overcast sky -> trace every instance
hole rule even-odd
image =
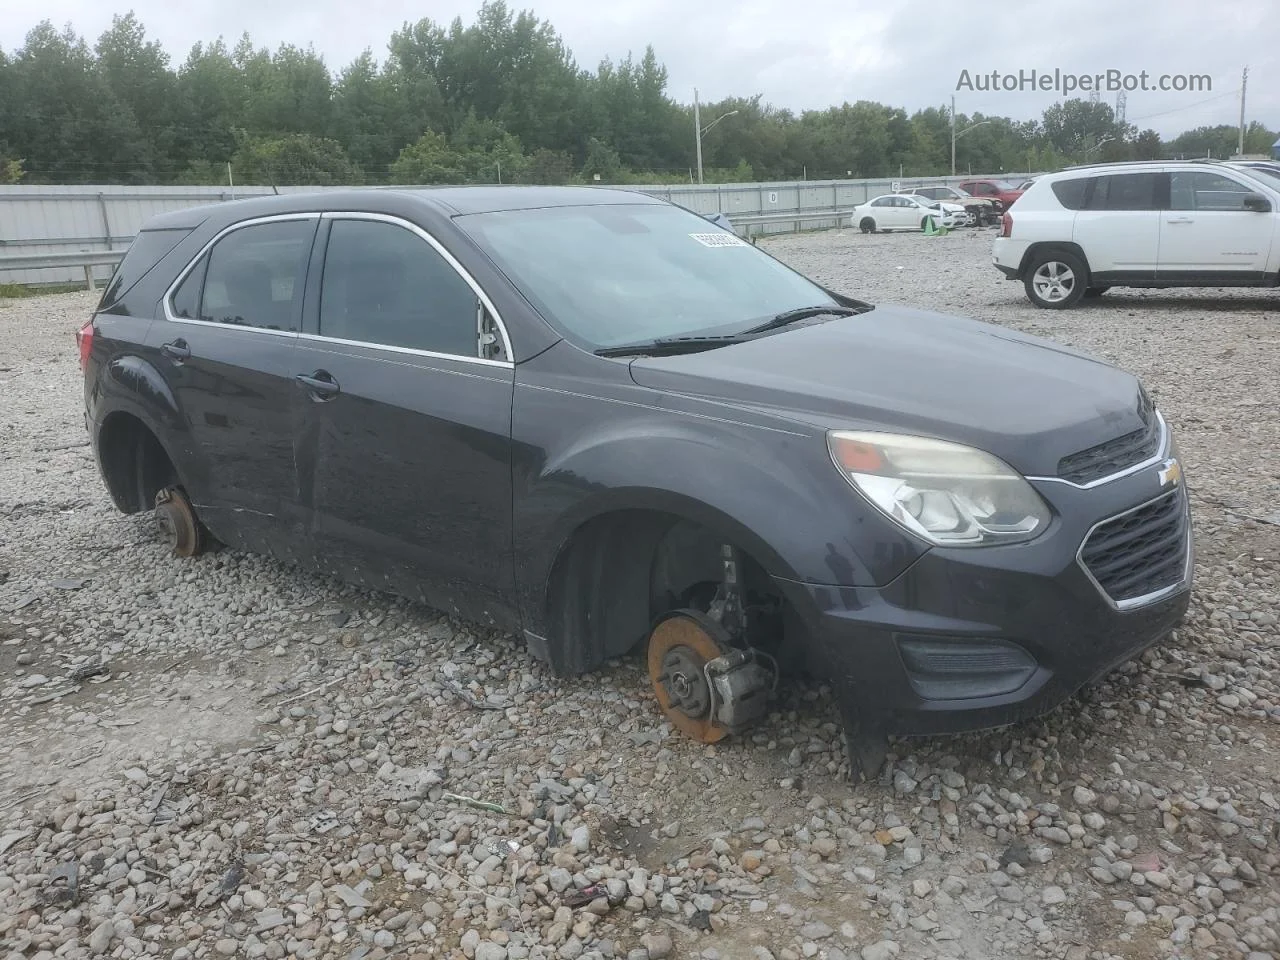
[[[688,103],[696,86],[704,100],[760,93],[767,102],[797,110],[867,99],[914,109],[947,103],[954,93],[957,110],[1031,118],[1063,95],[1055,92],[981,92],[955,89],[963,69],[972,75],[1037,70],[1090,74],[1110,69],[1132,74],[1208,74],[1210,91],[1128,93],[1127,119],[1169,135],[1193,126],[1238,122],[1241,68],[1250,67],[1246,118],[1280,129],[1280,4],[1275,0],[1143,0],[1138,3],[1096,0],[1028,4],[926,0],[515,0],[513,9],[529,8],[553,23],[583,68],[652,45],[670,72],[669,94]],[[181,63],[193,42],[224,36],[231,43],[247,29],[257,45],[312,44],[335,72],[367,47],[381,60],[389,34],[405,22],[427,17],[446,24],[458,15],[471,22],[480,0],[353,0],[135,0],[130,4],[149,32]],[[40,16],[73,27],[92,42],[109,25],[113,9],[109,0],[44,0],[19,12],[18,0],[0,0],[0,47],[11,53]],[[1100,94],[1114,105],[1115,93]]]

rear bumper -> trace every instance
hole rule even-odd
[[[1008,279],[1019,279],[1021,265],[1028,247],[1026,242],[1002,236],[996,238],[993,243],[992,254],[993,265]]]
[[[1102,510],[1070,523],[1060,515],[1054,527],[1037,541],[1019,547],[930,551],[891,584],[879,588],[787,583],[784,588],[805,627],[811,658],[833,684],[847,723],[883,733],[907,735],[950,733],[1001,726],[1042,714],[1168,635],[1183,619],[1190,600],[1193,560],[1188,523],[1183,544],[1185,562],[1181,578],[1146,602],[1121,610],[1086,571],[1078,555],[1093,523],[1122,513],[1151,495],[1148,470],[1136,476],[1092,491],[1077,491],[1065,499],[1083,503],[1094,497]],[[1187,497],[1178,492],[1184,511]]]

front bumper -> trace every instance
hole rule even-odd
[[[1000,726],[1042,714],[1167,635],[1181,622],[1189,603],[1193,564],[1189,514],[1185,526],[1185,558],[1180,578],[1151,598],[1120,610],[1087,571],[1078,554],[1094,526],[1162,495],[1157,466],[1088,490],[1053,481],[1033,481],[1057,514],[1047,533],[1028,544],[998,548],[931,550],[887,587],[845,587],[791,582],[784,586],[808,636],[810,656],[832,682],[849,726],[901,735],[949,733]],[[1185,489],[1175,490],[1180,509],[1187,511]]]

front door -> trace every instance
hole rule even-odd
[[[418,227],[380,214],[327,214],[313,263],[324,266],[295,359],[304,498],[313,510],[315,538],[323,561],[340,575],[420,599],[437,608],[486,622],[515,628],[510,435],[514,366],[506,359],[481,358],[478,333],[482,302],[478,286]]]
[[[1224,283],[1261,282],[1280,218],[1274,212],[1266,213],[1245,209],[1242,198],[1256,189],[1215,170],[1171,173],[1170,202],[1160,225],[1159,277],[1173,282],[1208,283],[1220,278]]]
[[[184,478],[198,512],[218,537],[241,547],[292,557],[307,526],[299,500],[292,417],[294,357],[301,320],[305,276],[319,215],[243,223],[224,235],[187,270],[163,305],[163,317],[150,327],[146,341],[153,361],[172,390],[183,421],[178,427],[190,475]]]

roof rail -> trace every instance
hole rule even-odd
[[[1098,161],[1072,165],[1062,168],[1065,170],[1072,170],[1093,168],[1100,167],[1110,167],[1134,165],[1144,165],[1158,163],[1177,162],[1166,160],[1123,160],[1119,161]]]

